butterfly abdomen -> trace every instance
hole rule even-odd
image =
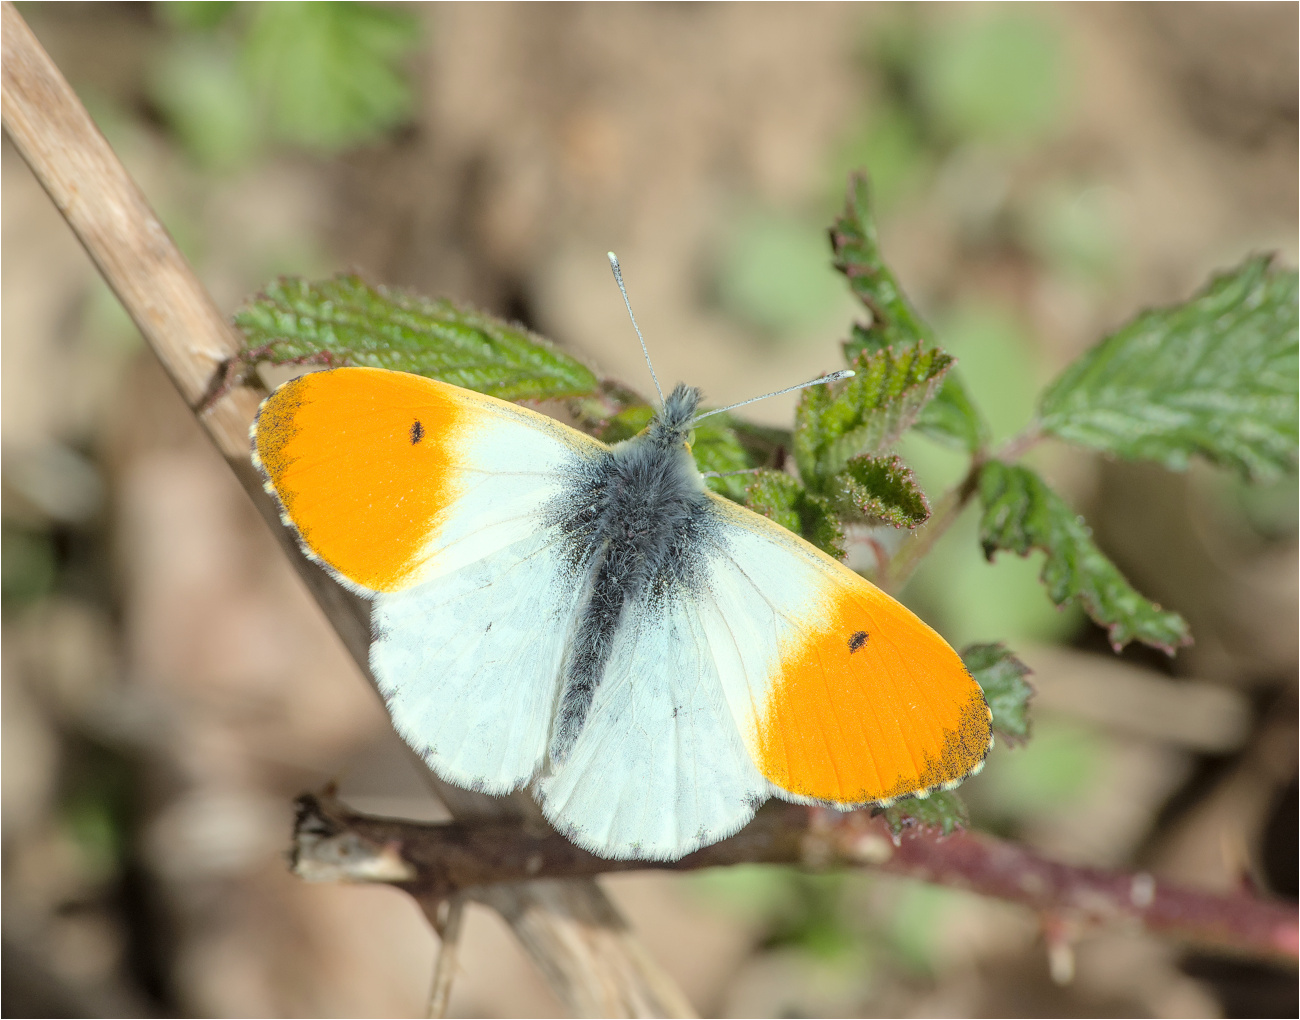
[[[569,548],[569,559],[586,579],[586,589],[564,670],[550,749],[552,761],[562,763],[580,732],[609,659],[613,640],[629,605],[645,606],[650,612],[665,599],[695,590],[704,578],[697,555],[715,520],[690,452],[682,445],[666,447],[647,434],[615,447],[584,469],[575,497],[568,497],[555,509]]]

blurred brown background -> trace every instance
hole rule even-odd
[[[1181,299],[1253,250],[1297,263],[1297,5],[414,4],[366,11],[295,5],[33,3],[19,5],[226,311],[277,273],[320,275],[355,266],[371,280],[464,300],[527,323],[643,392],[649,383],[603,253],[617,251],[661,378],[700,384],[715,403],[737,400],[835,368],[854,306],[829,265],[824,233],[852,166],[872,169],[886,255],[954,354],[1001,437],[1025,423],[1038,389],[1070,359],[1142,307]],[[436,943],[411,901],[391,889],[304,886],[284,867],[292,796],[332,779],[363,810],[440,817],[371,692],[8,140],[3,145],[3,1011],[8,1015],[419,1015]],[[1136,648],[1117,658],[1078,614],[1056,614],[1036,583],[1037,560],[982,562],[969,518],[942,542],[905,597],[953,641],[1008,640],[1037,671],[1036,737],[1022,750],[997,749],[987,771],[964,788],[978,825],[1077,863],[1136,867],[1213,889],[1244,882],[1296,897],[1296,481],[1254,490],[1200,466],[1183,476],[1052,448],[1034,454],[1140,590],[1189,618],[1197,643],[1173,660]],[[970,895],[866,875],[809,877],[773,868],[684,877],[632,874],[604,882],[652,951],[706,1016],[1295,1015],[1295,971],[1178,948],[1128,931],[1085,932],[1070,986],[1053,984],[1035,917]],[[495,916],[472,910],[451,1008],[454,1016],[554,1015],[558,1005]],[[961,469],[950,454],[910,439],[904,451],[934,493]],[[792,398],[752,407],[758,421],[789,422]]]

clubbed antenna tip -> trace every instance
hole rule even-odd
[[[695,422],[712,415],[721,413],[775,396],[795,391],[816,385],[823,385],[832,383],[855,376],[855,372],[850,369],[836,371],[814,379],[720,408],[710,410],[694,417]]]
[[[617,284],[621,293],[630,318],[642,347],[644,356],[658,394],[661,407],[664,403],[664,397],[650,358],[643,336],[635,319],[624,283],[619,262],[614,252],[610,251],[607,255]]]

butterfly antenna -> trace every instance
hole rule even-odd
[[[658,394],[661,406],[664,404],[664,396],[655,372],[642,334],[632,311],[617,257],[613,252],[608,252],[607,255],[616,281],[624,300],[628,313],[641,344],[644,356]]]
[[[814,386],[828,384],[844,379],[853,377],[855,372],[849,369],[841,370],[792,386],[755,397],[724,407],[710,410],[696,416],[693,420],[692,424],[710,416],[728,411],[772,397]]]

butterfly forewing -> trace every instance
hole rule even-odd
[[[782,797],[847,806],[876,803],[954,783],[979,769],[990,743],[990,715],[980,689],[952,648],[913,613],[847,568],[769,520],[718,498],[714,505],[728,523],[714,556],[712,577],[725,627],[713,642],[720,645],[726,632],[735,632],[732,670],[722,676],[728,699],[757,767]]]
[[[309,555],[322,561],[348,584],[369,594],[402,590],[476,560],[534,533],[539,510],[563,491],[574,463],[605,450],[603,444],[536,412],[488,396],[418,376],[370,368],[347,368],[306,374],[283,385],[264,401],[252,430],[255,460]]]

